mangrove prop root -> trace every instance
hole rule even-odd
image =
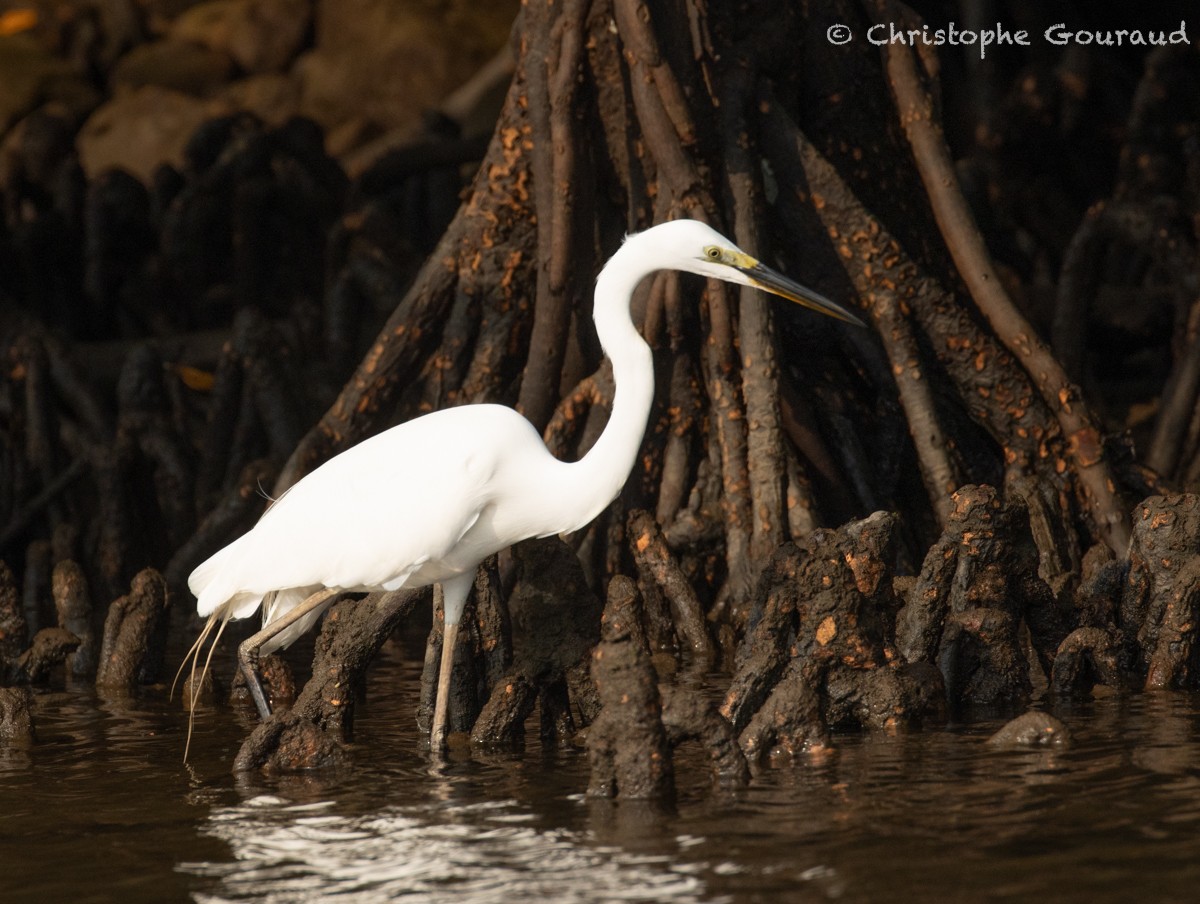
[[[138,683],[150,683],[156,680],[162,665],[162,649],[156,639],[164,629],[169,602],[165,581],[154,569],[145,569],[134,577],[129,593],[115,600],[110,606],[103,631],[96,685],[130,690]]]
[[[401,590],[389,593],[373,593],[360,600],[344,599],[334,604],[325,615],[315,646],[313,673],[290,709],[274,712],[245,740],[234,762],[234,771],[259,770],[270,772],[288,772],[337,765],[346,760],[342,745],[352,739],[354,706],[361,695],[367,667],[376,653],[403,619],[427,596],[419,590]]]
[[[713,645],[708,634],[703,612],[694,589],[668,548],[656,521],[647,511],[634,510],[628,518],[630,546],[641,577],[643,595],[651,582],[661,591],[670,605],[675,629],[695,657],[708,660],[713,656]]]
[[[746,640],[721,711],[739,732],[739,742],[748,759],[755,762],[777,747],[793,755],[826,744],[829,728],[861,727],[886,730],[939,714],[944,707],[942,682],[936,670],[926,665],[916,667],[900,662],[892,645],[895,606],[891,568],[897,519],[881,512],[833,531],[820,529],[800,544],[783,544],[763,574],[759,592],[765,601],[761,616]]]
[[[15,667],[16,662],[28,643],[28,628],[23,609],[22,601],[12,572],[4,562],[0,561],[0,680],[8,676]]]
[[[1119,635],[1114,631],[1096,627],[1082,627],[1075,630],[1064,639],[1055,656],[1050,678],[1050,689],[1059,694],[1087,694],[1097,683],[1118,689],[1126,685],[1126,670],[1123,664],[1124,657]]]
[[[1135,509],[1133,537],[1129,554],[1129,570],[1121,605],[1121,623],[1126,626],[1126,641],[1131,644],[1139,667],[1145,671],[1145,688],[1192,687],[1200,685],[1200,648],[1196,635],[1200,609],[1200,561],[1195,554],[1200,538],[1200,497],[1189,494],[1150,497]]]
[[[570,677],[588,658],[596,641],[601,605],[587,585],[579,558],[563,541],[555,537],[525,541],[512,549],[518,575],[506,606],[499,598],[498,575],[489,576],[495,564],[484,563],[476,582],[476,615],[479,631],[478,648],[484,661],[486,698],[471,730],[471,743],[482,746],[519,745],[524,739],[524,721],[540,700],[543,743],[564,744],[575,734],[575,721],[570,708],[577,691],[585,696],[589,692]],[[497,680],[490,677],[501,664],[508,668]]]
[[[640,601],[636,585],[626,577],[616,576],[610,582],[600,641],[592,655],[592,674],[602,708],[589,729],[587,744],[592,773],[588,793],[594,796],[631,799],[668,798],[674,794],[673,763],[666,730],[663,725],[657,679],[648,651],[637,640],[637,630],[630,627],[640,620],[637,611]]]
[[[764,702],[753,713],[739,737],[739,743],[748,762],[759,762],[773,749],[778,748],[793,756],[812,749],[828,746],[828,734],[822,714],[819,697],[804,673],[805,669],[799,660],[791,660],[771,688]]]
[[[80,643],[79,638],[62,628],[43,628],[34,635],[30,648],[19,657],[16,664],[16,677],[19,681],[35,684],[44,684],[49,680],[51,672],[68,658],[78,647]]]
[[[887,72],[901,120],[911,144],[915,160],[949,250],[978,307],[1002,342],[1021,362],[1059,422],[1097,534],[1119,555],[1125,554],[1129,544],[1129,526],[1126,512],[1114,489],[1117,485],[1104,454],[1097,422],[1063,368],[1009,298],[993,266],[981,234],[959,186],[951,156],[934,112],[932,99],[921,83],[917,61],[911,48],[889,45],[885,50]],[[891,0],[872,0],[879,20],[894,18],[899,4]]]
[[[263,692],[273,713],[278,709],[285,709],[294,704],[297,692],[294,674],[286,660],[277,652],[258,659],[257,670]],[[255,705],[251,691],[247,684],[244,672],[240,668],[235,671],[229,691],[230,700],[249,709],[253,709]],[[185,692],[183,699],[185,703],[191,699]],[[211,685],[206,690],[211,693]]]
[[[401,590],[390,593],[375,593],[357,601],[345,600],[333,606],[324,617],[323,626],[316,643],[312,677],[298,696],[293,710],[309,718],[325,731],[342,740],[351,740],[354,703],[361,696],[366,669],[374,655],[395,629],[413,610],[423,597],[420,591]]]
[[[662,273],[636,293],[632,311],[655,355],[659,390],[636,469],[617,503],[566,550],[549,545],[525,550],[510,620],[495,571],[482,571],[456,667],[454,725],[484,743],[510,743],[540,698],[546,740],[558,741],[605,711],[589,671],[600,603],[589,590],[636,566],[643,608],[626,627],[636,649],[720,654],[735,670],[720,716],[752,754],[822,743],[831,727],[893,728],[948,703],[1022,702],[1040,668],[1063,693],[1114,683],[1191,687],[1197,685],[1195,529],[1185,500],[1143,502],[1128,561],[1123,560],[1124,497],[1158,485],[1096,418],[1069,377],[1093,391],[1086,369],[1105,290],[1149,291],[1147,330],[1165,334],[1175,358],[1167,384],[1138,403],[1154,432],[1146,460],[1177,481],[1200,475],[1194,195],[1200,172],[1178,94],[1195,54],[1153,51],[1128,114],[1112,198],[1086,212],[1067,202],[1051,221],[998,236],[1014,211],[992,201],[1030,192],[1002,145],[1022,128],[1001,104],[991,134],[950,166],[931,54],[901,46],[855,54],[805,37],[814,20],[805,10],[750,23],[732,7],[688,1],[674,11],[638,0],[524,6],[514,32],[516,71],[492,138],[431,142],[369,169],[350,186],[310,122],[271,128],[244,113],[207,122],[188,144],[182,169],[164,166],[149,187],[118,173],[83,182],[68,120],[41,109],[13,133],[0,238],[2,306],[0,544],[20,579],[0,577],[0,669],[10,681],[31,630],[58,621],[82,639],[68,667],[116,687],[152,678],[163,642],[165,594],[131,592],[111,607],[99,657],[87,635],[86,598],[113,600],[142,566],[167,564],[166,587],[181,597],[189,571],[248,527],[278,491],[354,441],[427,410],[473,401],[518,405],[563,460],[585,453],[604,426],[615,392],[590,322],[592,275],[626,233],[681,214],[709,221],[766,262],[861,310],[874,329],[856,332],[747,292]],[[303,718],[336,742],[347,736],[361,672],[387,620],[348,605],[327,621],[330,647],[287,724]],[[865,0],[847,15],[912,21],[896,2]],[[835,73],[838,84],[787,76],[786,55],[799,46],[808,72]],[[1081,112],[1079,96],[1040,105],[1055,128]],[[302,737],[278,762],[324,761]],[[458,162],[481,163],[459,206]],[[1053,324],[1056,363],[1029,324]],[[1061,70],[1096,86],[1102,78],[1064,57]],[[1024,102],[1045,101],[1037,78],[1016,84]],[[893,510],[830,532],[821,529],[878,508]],[[913,571],[933,544],[916,579],[894,582],[893,567]],[[722,745],[721,722],[693,713]]]
[[[80,644],[69,660],[68,665],[72,674],[78,676],[92,676],[97,669],[99,652],[93,626],[93,608],[85,575],[79,565],[72,560],[58,562],[52,573],[52,589],[59,627],[66,629],[79,638]]]
[[[274,714],[257,728],[243,744],[235,758],[233,769],[235,773],[256,770],[272,773],[285,773],[343,765],[348,758],[341,745],[312,721],[293,709]]]
[[[724,787],[740,787],[748,783],[750,776],[749,768],[732,726],[711,703],[690,688],[659,685],[662,696],[662,721],[672,748],[685,740],[696,739],[708,753],[714,784]]]
[[[33,716],[33,694],[28,687],[0,687],[0,746],[17,746],[31,744],[35,739],[35,730]]]
[[[524,723],[533,710],[538,698],[538,685],[521,672],[513,672],[500,678],[492,687],[492,691],[484,705],[471,731],[471,744],[483,747],[518,746],[524,741]]]
[[[936,662],[942,673],[951,704],[1017,702],[1027,699],[1031,691],[1029,671],[1017,635],[1022,620],[1026,620],[1043,667],[1049,673],[1055,652],[1071,627],[1071,617],[1037,574],[1038,554],[1030,533],[1025,505],[1020,498],[1005,500],[991,487],[966,486],[953,495],[954,508],[942,537],[930,551],[897,619],[896,647],[907,662]]]

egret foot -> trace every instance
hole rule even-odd
[[[266,625],[259,631],[239,645],[238,652],[239,666],[246,680],[248,689],[261,717],[264,721],[270,717],[271,713],[258,673],[259,652],[262,646],[274,637],[314,611],[326,608],[341,591],[337,588],[323,588],[308,597],[293,609]]]
[[[258,673],[259,651],[262,642],[253,643],[259,635],[255,634],[239,645],[238,650],[238,657],[239,667],[245,679],[248,690],[262,720],[266,721],[271,715],[271,710],[263,689]]]
[[[439,673],[436,689],[434,717],[431,733],[431,750],[440,753],[445,747],[445,741],[449,694],[451,689],[451,677],[454,655],[454,649],[460,624],[456,623],[445,623]]]

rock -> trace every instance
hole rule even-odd
[[[301,104],[300,88],[295,80],[287,76],[275,74],[264,74],[233,82],[227,86],[216,96],[231,109],[251,113],[270,126],[279,127],[298,114]]]
[[[164,163],[181,169],[184,162],[184,150],[191,136],[202,123],[213,117],[231,112],[227,102],[217,100],[205,101],[180,92],[152,86],[148,86],[120,95],[97,109],[84,124],[78,136],[79,159],[90,180],[112,167],[124,169],[148,185],[152,184],[154,171]]]
[[[1034,746],[1061,747],[1068,745],[1070,741],[1070,732],[1064,723],[1049,714],[1039,711],[1030,711],[1009,722],[988,739],[987,744],[996,747],[1030,747]]]
[[[314,49],[298,58],[294,71],[302,81],[305,113],[330,128],[348,119],[363,118],[387,129],[413,125],[424,111],[435,106],[452,90],[468,80],[507,40],[518,3],[481,4],[463,0],[454,0],[435,6],[398,4],[391,0],[321,0],[317,7]]]
[[[247,73],[279,72],[286,68],[301,49],[311,24],[312,4],[306,0],[211,0],[192,7],[176,19],[169,30],[172,38],[197,44],[226,55]]]
[[[83,109],[96,102],[95,93],[72,70],[67,62],[53,55],[31,35],[27,34],[0,36],[0,133],[6,131],[11,124],[37,106],[47,101],[60,100],[73,110]]]
[[[74,146],[76,125],[65,110],[48,104],[36,110],[13,126],[0,143],[0,187],[11,193],[8,199],[10,204],[19,197],[42,209],[57,205],[61,208],[64,197],[69,195],[77,163]]]
[[[118,61],[111,74],[110,83],[114,92],[151,86],[155,86],[199,97],[206,97],[226,84],[234,73],[232,61],[226,54],[184,41],[166,40],[137,46]]]

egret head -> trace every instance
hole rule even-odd
[[[866,326],[859,318],[838,304],[782,275],[743,251],[735,244],[705,224],[694,220],[675,220],[655,226],[643,233],[648,239],[653,233],[656,253],[661,256],[661,266],[695,273],[703,276],[754,287],[787,299],[840,320],[860,326]]]

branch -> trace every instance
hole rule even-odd
[[[1117,497],[1116,481],[1104,457],[1102,438],[1094,417],[1054,355],[1019,312],[1002,287],[981,234],[964,197],[930,97],[921,81],[912,49],[889,44],[884,51],[887,72],[899,114],[946,245],[977,306],[1003,344],[1018,358],[1058,421],[1068,440],[1068,452],[1084,493],[1085,502],[1100,536],[1119,555],[1125,555],[1129,541],[1129,527],[1126,509]],[[877,22],[898,16],[898,5],[888,0],[873,0]]]

